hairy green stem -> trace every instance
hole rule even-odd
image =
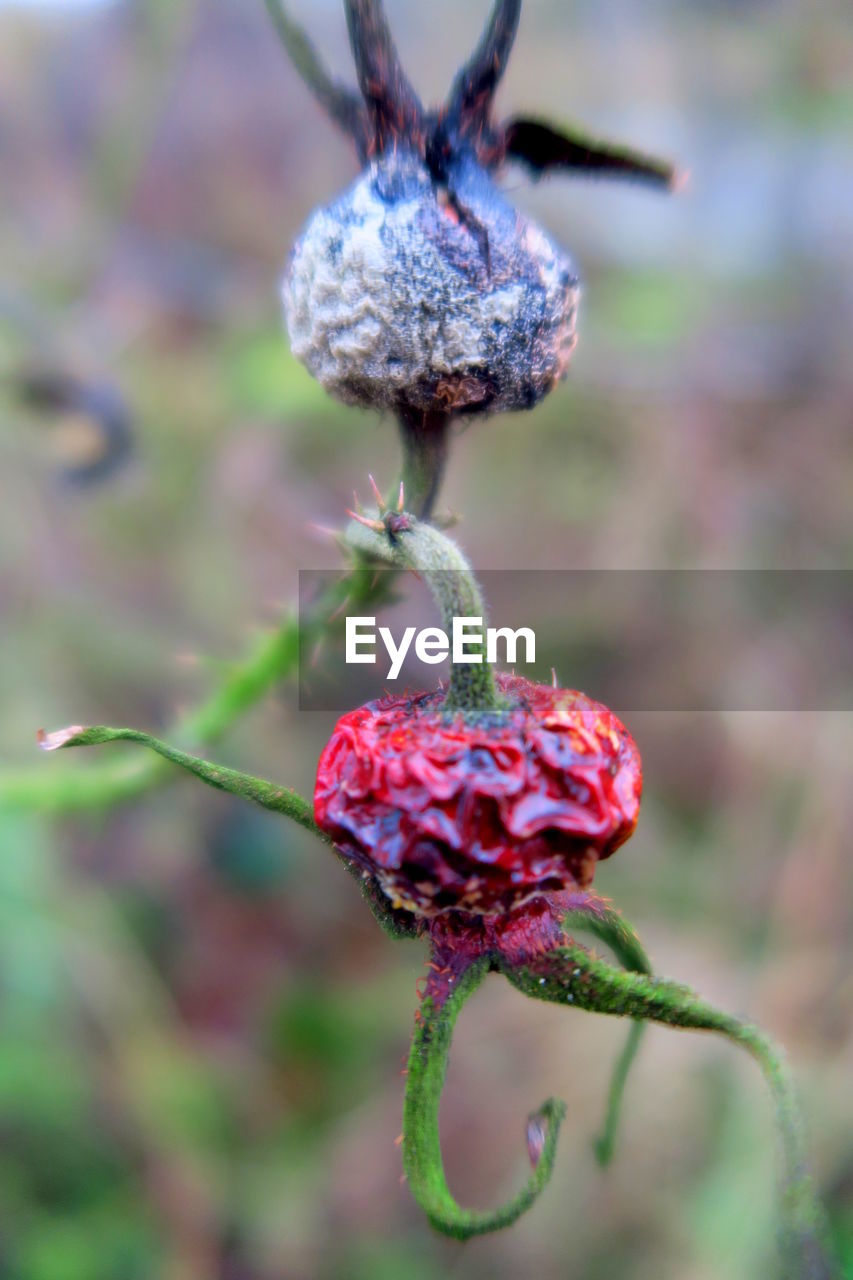
[[[591,933],[608,946],[625,969],[650,975],[652,971],[650,962],[637,934],[620,913],[598,898],[590,897],[589,902],[568,912],[563,921],[566,930],[579,929]],[[617,1060],[612,1074],[602,1132],[595,1140],[594,1149],[598,1162],[606,1167],[613,1159],[625,1091],[630,1070],[636,1058],[646,1027],[643,1021],[635,1020],[630,1029],[624,1046]]]
[[[414,571],[426,582],[440,611],[443,629],[449,637],[453,634],[455,619],[473,619],[477,622],[480,639],[465,644],[469,662],[452,662],[449,687],[444,704],[447,710],[468,713],[480,713],[496,710],[499,703],[492,667],[487,661],[485,637],[487,617],[484,601],[470,565],[454,541],[442,532],[406,513],[387,513],[383,521],[368,521],[358,518],[351,523],[346,534],[347,543],[361,555],[380,561],[396,569]]]
[[[419,936],[422,928],[420,921],[409,913],[395,910],[374,879],[339,853],[315,822],[311,803],[295,791],[189,754],[141,731],[127,728],[91,727],[75,726],[55,733],[40,735],[40,746],[48,751],[121,742],[128,742],[142,745],[163,761],[183,769],[213,788],[256,804],[265,809],[287,817],[313,834],[334,850],[345,868],[359,884],[363,896],[377,921],[387,934],[395,939]]]
[[[320,834],[314,822],[312,805],[294,791],[189,754],[141,731],[129,728],[89,727],[76,726],[53,734],[41,736],[40,745],[46,750],[99,745],[117,742],[131,742],[144,746],[166,761],[192,774],[213,788],[250,801],[270,811],[284,815],[316,834]]]
[[[71,812],[104,808],[142,794],[169,776],[162,759],[138,759],[64,771],[27,770],[0,772],[0,809],[37,809],[43,813]],[[174,735],[181,742],[210,744],[219,740],[242,713],[261,699],[282,678],[296,669],[299,646],[297,620],[290,615],[279,630],[259,641],[242,664],[234,667],[211,697],[174,727]]]
[[[487,972],[501,963],[496,956],[485,954],[449,976],[446,970],[436,970],[434,952],[432,969],[441,981],[430,981],[419,1015],[409,1062],[404,1119],[404,1167],[413,1192],[435,1228],[460,1239],[509,1226],[533,1204],[551,1176],[559,1128],[565,1113],[565,1104],[550,1098],[528,1123],[528,1140],[534,1171],[524,1188],[506,1204],[491,1212],[473,1212],[458,1205],[448,1188],[442,1160],[439,1131],[439,1107],[454,1026],[461,1007],[480,984]],[[636,969],[649,970],[649,963],[638,938],[623,918],[600,899],[580,894],[563,921],[566,927],[581,928],[605,940],[622,962]],[[633,1027],[628,1051],[621,1055],[610,1097],[604,1140],[612,1149],[625,1078],[636,1048],[638,1024]]]
[[[570,931],[574,928],[582,929],[605,943],[613,952],[624,969],[650,975],[652,971],[651,963],[637,933],[621,913],[610,906],[606,901],[588,893],[585,902],[571,908],[563,917],[564,927]]]
[[[438,1116],[454,1025],[463,1004],[480,984],[491,966],[488,958],[480,958],[457,976],[452,993],[439,1005],[427,998],[421,1005],[408,1064],[403,1131],[403,1157],[405,1174],[413,1194],[435,1229],[461,1240],[510,1226],[529,1209],[549,1181],[552,1174],[560,1125],[565,1113],[565,1104],[549,1098],[528,1122],[528,1145],[534,1168],[524,1187],[501,1208],[483,1213],[459,1207],[447,1186],[440,1146]]]
[[[802,1123],[794,1086],[781,1050],[758,1028],[714,1008],[687,987],[644,974],[620,972],[579,945],[571,944],[546,954],[531,965],[518,968],[502,967],[508,980],[527,996],[601,1013],[657,1022],[671,1027],[713,1031],[746,1049],[758,1064],[772,1096],[783,1157],[782,1218],[782,1252],[786,1276],[800,1280],[827,1280],[835,1274],[824,1244],[825,1220],[807,1168]]]

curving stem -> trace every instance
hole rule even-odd
[[[498,956],[489,951],[466,955],[460,946],[449,946],[434,936],[427,986],[419,1015],[409,1063],[404,1120],[404,1167],[413,1192],[435,1228],[460,1239],[509,1226],[531,1206],[551,1176],[560,1125],[565,1114],[565,1103],[550,1098],[528,1121],[527,1138],[533,1173],[524,1188],[503,1207],[485,1214],[459,1207],[448,1189],[441,1158],[438,1116],[453,1028],[460,1009],[491,968],[518,965],[517,953],[511,961],[506,952]],[[626,967],[647,972],[650,965],[638,937],[620,914],[596,896],[580,891],[560,896],[565,908],[552,936],[558,939],[566,927],[581,928],[604,940]],[[612,1149],[625,1080],[638,1043],[642,1023],[636,1022],[619,1061],[610,1092],[606,1129],[598,1145]]]
[[[447,1184],[440,1148],[438,1116],[454,1025],[463,1004],[482,982],[491,964],[484,956],[454,975],[453,986],[442,1001],[428,992],[420,1008],[408,1064],[403,1127],[403,1156],[405,1175],[414,1196],[435,1229],[461,1240],[508,1227],[530,1208],[549,1181],[553,1171],[559,1129],[565,1113],[565,1104],[551,1098],[529,1119],[527,1128],[528,1150],[533,1169],[523,1188],[503,1206],[487,1213],[465,1209],[456,1202]]]
[[[349,512],[354,518],[345,535],[348,545],[360,555],[383,562],[393,568],[414,571],[425,581],[441,613],[443,627],[447,635],[454,633],[454,619],[479,619],[480,636],[466,644],[467,662],[452,662],[448,690],[444,700],[445,710],[474,714],[491,713],[499,710],[500,700],[483,639],[487,626],[487,613],[480,589],[469,563],[455,542],[445,534],[405,511],[405,487],[401,486],[397,511],[387,510],[377,489],[375,495],[379,504],[379,520]]]
[[[39,732],[38,741],[42,750],[49,752],[67,748],[100,745],[118,742],[131,742],[148,748],[164,759],[190,773],[214,788],[253,802],[268,810],[285,815],[312,832],[320,832],[314,822],[312,805],[295,791],[189,754],[139,730],[101,726],[73,726],[51,733]]]
[[[591,933],[608,946],[625,969],[651,975],[651,965],[638,936],[620,913],[595,895],[579,895],[563,919],[563,927],[569,931],[577,929]],[[642,1020],[634,1020],[612,1073],[603,1128],[594,1143],[594,1150],[599,1163],[604,1167],[612,1161],[627,1080],[647,1026]]]
[[[416,937],[423,931],[421,922],[409,913],[394,909],[373,878],[340,854],[332,843],[316,825],[311,803],[293,790],[189,754],[139,730],[101,726],[87,727],[77,725],[51,733],[39,732],[38,741],[42,749],[49,752],[69,748],[128,742],[143,746],[170,763],[186,771],[213,788],[256,804],[269,811],[286,816],[314,834],[336,853],[346,870],[357,880],[363,896],[378,923],[394,939]]]
[[[601,1013],[656,1022],[672,1027],[711,1031],[723,1035],[746,1050],[759,1065],[772,1096],[783,1155],[782,1216],[782,1252],[786,1276],[798,1280],[830,1280],[836,1273],[825,1243],[826,1224],[807,1166],[801,1118],[793,1082],[780,1049],[759,1029],[711,1006],[686,986],[635,972],[623,973],[575,943],[557,948],[525,965],[501,964],[501,970],[512,984],[528,996]]]

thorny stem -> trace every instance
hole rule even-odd
[[[423,412],[401,409],[398,417],[403,453],[403,468],[402,475],[408,506],[422,521],[430,519],[440,490],[448,457],[451,415],[441,411]]]
[[[480,958],[457,976],[452,992],[440,1006],[426,998],[420,1008],[408,1064],[403,1127],[403,1167],[413,1194],[435,1229],[461,1240],[510,1226],[531,1207],[552,1175],[559,1129],[567,1109],[561,1101],[549,1098],[528,1122],[528,1143],[534,1169],[521,1191],[502,1207],[488,1213],[462,1209],[455,1201],[447,1185],[440,1148],[438,1115],[454,1025],[463,1005],[481,983],[489,968],[489,958]]]
[[[143,794],[168,778],[169,772],[162,759],[140,758],[132,760],[60,771],[24,770],[0,773],[0,810],[36,809],[44,815],[103,809]],[[269,692],[281,679],[295,669],[298,658],[298,631],[295,617],[288,616],[281,628],[255,645],[243,663],[235,667],[210,698],[192,713],[177,723],[172,732],[179,741],[208,745],[218,741],[237,718]]]
[[[508,980],[526,995],[594,1012],[652,1021],[672,1027],[714,1031],[746,1049],[760,1067],[773,1100],[783,1156],[782,1219],[783,1228],[782,1251],[786,1275],[797,1280],[829,1280],[835,1273],[824,1244],[826,1231],[824,1216],[807,1169],[802,1123],[793,1082],[781,1051],[759,1028],[712,1007],[687,987],[644,974],[619,972],[575,943],[551,952],[527,966],[501,968]]]
[[[470,565],[456,544],[445,534],[405,513],[387,513],[385,520],[373,521],[357,517],[350,525],[346,534],[347,543],[361,555],[381,561],[394,568],[414,571],[426,582],[440,611],[443,628],[448,635],[452,634],[454,618],[479,619],[482,638],[486,630],[486,610],[482,596]],[[485,645],[481,639],[466,644],[466,651],[472,662],[452,662],[449,686],[443,705],[448,712],[460,711],[468,715],[496,710],[499,704],[492,666],[486,661]]]

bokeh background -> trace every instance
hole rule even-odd
[[[462,1201],[488,1206],[524,1177],[523,1118],[551,1092],[571,1103],[555,1177],[536,1209],[509,1233],[460,1246],[432,1234],[399,1178],[402,1081],[423,947],[385,941],[330,855],[289,826],[180,779],[109,810],[69,813],[50,799],[54,779],[98,762],[35,757],[34,730],[81,720],[161,729],[208,694],[295,597],[297,569],[336,565],[309,523],[336,523],[368,467],[389,481],[397,465],[393,424],[332,404],[287,354],[276,282],[302,221],[355,174],[355,160],[289,67],[259,0],[125,0],[116,4],[0,7],[0,1276],[24,1280],[425,1280],[583,1277],[587,1280],[753,1280],[773,1274],[773,1134],[768,1104],[752,1065],[715,1040],[652,1028],[629,1089],[621,1148],[613,1169],[599,1171],[590,1149],[624,1027],[526,1001],[493,978],[464,1011],[441,1114],[448,1175]],[[853,35],[848,0],[529,0],[501,105],[571,119],[679,159],[693,178],[677,200],[609,184],[554,180],[533,188],[511,173],[504,185],[575,253],[585,288],[580,341],[569,380],[537,413],[471,426],[458,440],[445,494],[470,557],[479,568],[849,568],[853,541]],[[816,1168],[848,1274],[853,1274],[853,888],[850,869],[852,723],[849,713],[745,714],[635,714],[648,782],[639,833],[597,880],[641,930],[658,969],[759,1020],[787,1045],[801,1087]],[[256,706],[217,748],[218,758],[309,790],[331,716],[300,713],[290,684]],[[425,96],[439,97],[485,19],[485,0],[387,1],[403,55]],[[67,378],[121,400],[120,426],[104,459],[85,406],[57,411]],[[338,0],[292,3],[337,70],[350,74]]]

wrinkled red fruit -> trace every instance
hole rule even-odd
[[[541,893],[591,884],[596,862],[610,856],[636,829],[642,785],[641,761],[634,740],[609,709],[579,693],[535,684],[517,676],[497,675],[498,686],[510,709],[473,720],[443,714],[444,692],[378,699],[341,718],[320,759],[314,798],[315,820],[341,851],[373,875],[395,905],[425,916],[453,910],[483,914],[504,912]]]

